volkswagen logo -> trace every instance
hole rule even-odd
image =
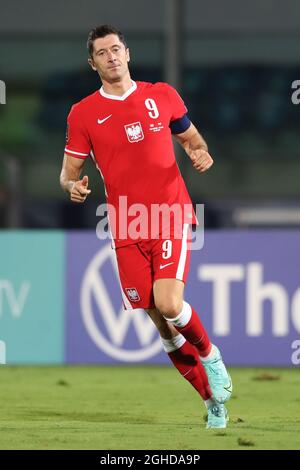
[[[160,337],[153,323],[146,313],[140,309],[127,311],[122,307],[120,293],[116,291],[116,286],[120,284],[117,263],[115,253],[111,248],[110,244],[106,244],[92,259],[87,267],[83,277],[80,294],[81,312],[85,327],[94,344],[112,358],[125,362],[139,362],[151,358],[160,352],[162,348]],[[104,275],[105,268],[110,271],[109,279]],[[116,308],[116,300],[120,306]],[[113,277],[115,282],[111,282]]]

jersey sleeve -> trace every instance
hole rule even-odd
[[[170,122],[171,122],[178,119],[182,117],[187,113],[187,109],[184,102],[178,93],[173,87],[168,84],[165,84],[167,94],[168,94],[171,112]]]
[[[66,141],[65,152],[66,154],[76,158],[86,159],[89,155],[91,150],[91,145],[89,137],[86,129],[84,125],[82,117],[78,105],[74,105],[71,109],[67,119],[67,126]]]

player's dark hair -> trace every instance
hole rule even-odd
[[[124,44],[125,48],[127,48],[127,45],[125,39],[124,34],[116,28],[114,26],[105,24],[106,25],[103,25],[97,26],[90,31],[88,37],[87,44],[87,48],[90,56],[92,57],[93,53],[93,44],[96,39],[105,37],[108,35],[113,34],[117,35],[120,41]]]

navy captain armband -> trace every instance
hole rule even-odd
[[[169,126],[172,134],[179,134],[184,132],[189,128],[191,123],[187,115],[188,114],[186,114],[182,116],[182,117],[171,122]]]

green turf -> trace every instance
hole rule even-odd
[[[0,449],[193,449],[300,449],[300,377],[299,370],[274,369],[268,372],[273,375],[262,375],[265,371],[258,369],[231,369],[234,385],[234,395],[228,406],[231,420],[227,430],[206,430],[204,420],[205,409],[196,392],[171,367],[16,367],[0,366]]]

